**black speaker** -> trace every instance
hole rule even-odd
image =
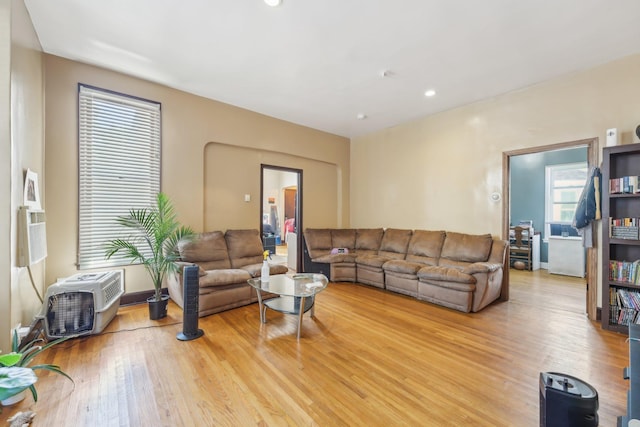
[[[597,391],[593,387],[579,379],[564,374],[549,372],[540,374],[540,427],[598,427],[598,400]]]
[[[183,341],[192,340],[201,337],[205,332],[198,328],[199,294],[199,268],[197,265],[185,266],[183,272],[183,332],[177,334],[177,339]]]

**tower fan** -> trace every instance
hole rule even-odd
[[[62,280],[52,285],[47,289],[43,306],[39,316],[44,322],[47,339],[52,339],[75,335],[99,334],[115,316],[120,304],[120,298],[124,294],[123,275],[123,270],[110,271],[95,273],[81,273]]]

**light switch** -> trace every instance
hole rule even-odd
[[[251,200],[251,195],[249,194],[245,194],[244,199],[245,202],[250,202]]]

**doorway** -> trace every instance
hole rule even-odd
[[[587,139],[538,147],[530,148],[503,153],[503,197],[504,201],[503,206],[503,239],[509,239],[511,220],[516,218],[511,217],[511,176],[512,161],[517,156],[545,153],[582,147],[586,147],[586,159],[589,170],[593,167],[597,167],[598,149],[598,138]],[[593,247],[587,249],[586,258],[586,287],[585,304],[588,317],[592,320],[597,320],[597,243],[594,241]],[[594,237],[594,240],[596,235],[593,223],[591,225]],[[502,299],[508,299],[508,293]],[[508,281],[508,269],[506,270],[507,276],[506,280]]]
[[[265,247],[270,249],[272,262],[286,265],[289,269],[297,272],[302,270],[302,240],[301,236],[302,224],[302,170],[271,165],[261,164],[261,204],[260,215],[261,233]]]

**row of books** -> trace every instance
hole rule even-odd
[[[610,324],[614,324],[627,326],[630,324],[640,324],[640,311],[634,309],[628,308],[611,307],[610,312]]]
[[[612,260],[609,261],[609,280],[633,284],[640,285],[640,259],[632,262]]]
[[[610,179],[609,188],[610,194],[631,193],[640,193],[640,188],[638,188],[639,176],[624,176],[626,177]]]
[[[640,292],[628,290],[627,289],[610,287],[610,324],[627,325],[634,323],[640,324]]]
[[[639,229],[640,231],[640,218],[610,218],[609,236],[610,238],[625,239],[638,240],[640,236]]]

